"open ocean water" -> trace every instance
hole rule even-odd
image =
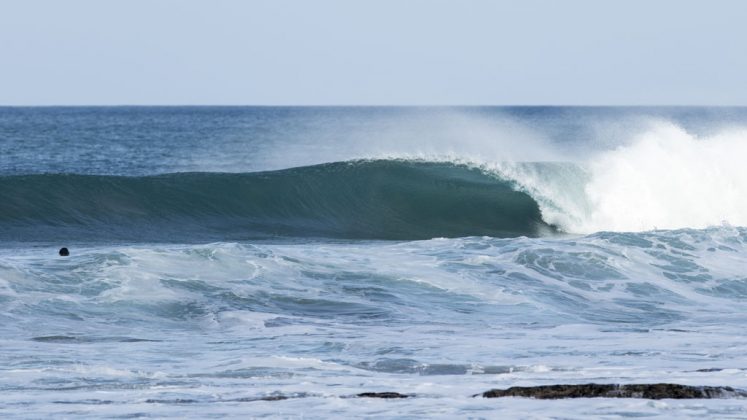
[[[0,108],[0,418],[166,418],[329,417],[618,418],[747,418],[747,399],[690,400],[473,398],[486,390],[521,385],[662,382],[747,389],[747,108],[478,107],[474,108],[316,107],[55,107],[49,108]],[[410,393],[408,399],[351,398],[360,392]],[[70,248],[70,257],[56,256],[61,246]]]

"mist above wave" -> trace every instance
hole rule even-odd
[[[747,226],[747,172],[744,160],[747,155],[747,129],[737,126],[713,128],[698,135],[671,121],[650,118],[631,121],[627,131],[621,126],[596,127],[593,140],[556,142],[540,132],[510,119],[486,120],[474,117],[450,115],[442,121],[432,121],[432,127],[406,127],[403,132],[420,132],[424,137],[408,141],[401,132],[370,133],[378,139],[369,146],[354,141],[342,154],[347,157],[401,159],[453,162],[473,166],[515,182],[518,189],[527,192],[539,203],[544,221],[570,233],[590,233],[600,231],[643,231],[659,229],[702,228],[724,224]],[[324,160],[321,155],[313,158]]]
[[[550,123],[541,115],[536,117],[537,126],[528,118],[519,119],[505,114],[486,116],[445,109],[379,125],[374,124],[327,136],[323,144],[301,142],[296,145],[302,151],[269,149],[260,154],[261,160],[271,167],[341,161],[353,159],[400,159],[465,164],[514,182],[517,189],[528,193],[539,204],[544,221],[570,233],[590,233],[600,231],[643,231],[659,229],[702,228],[724,224],[747,226],[747,175],[743,160],[747,153],[747,129],[737,124],[705,120],[699,124],[685,124],[654,115],[628,115],[621,111],[616,118],[585,118],[577,137],[565,132],[560,140],[548,126],[557,128],[561,123]]]

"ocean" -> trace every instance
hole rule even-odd
[[[354,418],[623,418],[747,418],[747,399],[550,399],[474,397],[490,389],[537,385],[666,383],[747,388],[747,108],[638,107],[0,107],[0,418]],[[357,397],[365,392],[397,392],[410,398],[385,399]],[[57,256],[61,246],[69,248],[70,256]]]

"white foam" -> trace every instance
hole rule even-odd
[[[742,226],[747,225],[747,168],[744,160],[747,155],[747,130],[726,131],[712,137],[698,138],[675,125],[663,123],[636,139],[631,144],[600,155],[590,164],[591,180],[585,190],[592,211],[587,219],[571,229],[580,232],[590,232],[603,230],[624,231],[639,231],[657,229],[700,228],[727,223]]]
[[[591,233],[599,231],[629,231],[634,232],[660,229],[703,228],[727,224],[747,227],[747,174],[744,159],[747,154],[747,129],[730,129],[711,136],[699,137],[670,122],[660,121],[641,134],[635,135],[626,142],[611,150],[602,150],[590,155],[578,165],[558,165],[552,168],[513,162],[482,162],[481,166],[515,182],[540,203],[544,220],[572,233]]]

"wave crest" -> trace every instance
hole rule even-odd
[[[657,123],[649,130],[635,137],[628,143],[613,149],[596,153],[585,162],[576,164],[553,164],[501,163],[488,166],[505,178],[515,180],[520,189],[531,195],[540,205],[544,220],[572,233],[590,233],[602,231],[636,232],[660,229],[667,230],[685,228],[701,229],[726,223],[737,226],[747,226],[747,176],[744,159],[747,154],[747,129],[724,131],[712,136],[698,137],[671,123]]]

